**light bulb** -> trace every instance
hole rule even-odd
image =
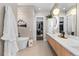
[[[40,10],[42,8],[37,8]]]

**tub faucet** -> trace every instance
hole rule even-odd
[[[18,33],[18,37],[21,37],[20,33]]]

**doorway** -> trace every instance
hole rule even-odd
[[[36,30],[37,28],[36,32],[37,36],[36,34],[36,39],[39,40],[43,40],[43,17],[37,17],[36,26]]]

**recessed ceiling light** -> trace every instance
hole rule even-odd
[[[67,8],[62,8],[65,10]]]
[[[40,10],[42,8],[37,8]]]

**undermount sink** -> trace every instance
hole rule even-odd
[[[64,39],[62,40],[65,44],[66,45],[72,48],[75,48],[79,50],[79,37],[71,36],[67,37],[69,38],[63,37],[60,35],[58,35],[58,37]]]
[[[79,50],[79,45],[77,44],[69,44],[69,46],[78,50]]]
[[[79,48],[79,40],[71,39],[67,39],[69,40],[65,41],[65,45],[66,44],[71,47],[76,48],[74,47],[78,48],[77,47]]]

